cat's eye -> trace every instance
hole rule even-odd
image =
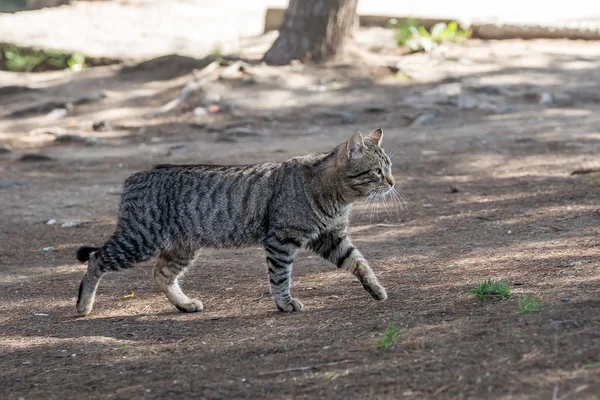
[[[373,171],[377,174],[383,176],[383,172],[381,168],[377,168]]]

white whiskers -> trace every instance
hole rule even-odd
[[[360,219],[366,212],[369,216],[369,222],[373,222],[373,216],[377,217],[379,205],[383,205],[383,208],[390,219],[394,216],[399,217],[399,210],[406,208],[406,202],[400,190],[394,187],[379,186],[369,191],[365,196],[365,205],[359,216]]]

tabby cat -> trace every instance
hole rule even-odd
[[[302,303],[290,295],[292,265],[299,248],[308,248],[338,267],[351,271],[375,300],[385,300],[387,295],[364,257],[352,244],[347,233],[348,219],[352,202],[372,193],[386,194],[392,191],[395,182],[391,172],[391,160],[381,147],[383,132],[377,128],[364,138],[359,131],[328,153],[294,157],[282,163],[269,163],[254,165],[159,165],[149,170],[133,174],[125,181],[116,230],[109,240],[100,248],[82,247],[77,250],[77,259],[82,263],[88,261],[87,271],[80,285],[76,309],[81,316],[91,312],[100,278],[107,272],[129,268],[158,254],[158,262],[153,272],[157,285],[176,308],[183,312],[203,311],[202,301],[186,297],[177,281],[193,260],[195,251],[201,247],[228,248],[260,244],[265,247],[271,291],[278,309],[287,312],[302,311]]]

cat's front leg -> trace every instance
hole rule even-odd
[[[385,300],[387,296],[386,290],[381,285],[367,261],[357,248],[353,246],[345,231],[333,231],[322,235],[308,246],[322,257],[336,265],[339,268],[343,268],[347,270],[357,277],[367,292],[376,300]]]
[[[265,249],[267,253],[267,260],[271,293],[279,310],[285,312],[291,312],[300,311],[304,308],[301,302],[291,297],[290,292],[293,261],[298,249],[296,245],[288,240],[282,240],[273,238],[265,243]]]
[[[368,293],[376,300],[383,300],[387,299],[387,294],[385,289],[379,282],[373,271],[364,257],[357,249],[354,249],[351,256],[344,262],[342,267],[346,269],[356,276]]]

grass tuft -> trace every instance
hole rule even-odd
[[[483,281],[478,283],[476,287],[468,291],[468,292],[472,294],[478,299],[484,302],[490,299],[495,299],[502,300],[510,297],[511,288],[506,282],[489,279],[487,281]]]
[[[377,341],[376,346],[377,348],[386,349],[386,350],[392,347],[395,339],[402,330],[401,328],[397,326],[396,321],[392,321],[387,327],[385,331],[383,332],[383,336]]]
[[[542,304],[540,299],[536,296],[529,294],[525,294],[518,298],[518,304],[517,313],[521,314],[525,314],[533,312],[538,310]]]

